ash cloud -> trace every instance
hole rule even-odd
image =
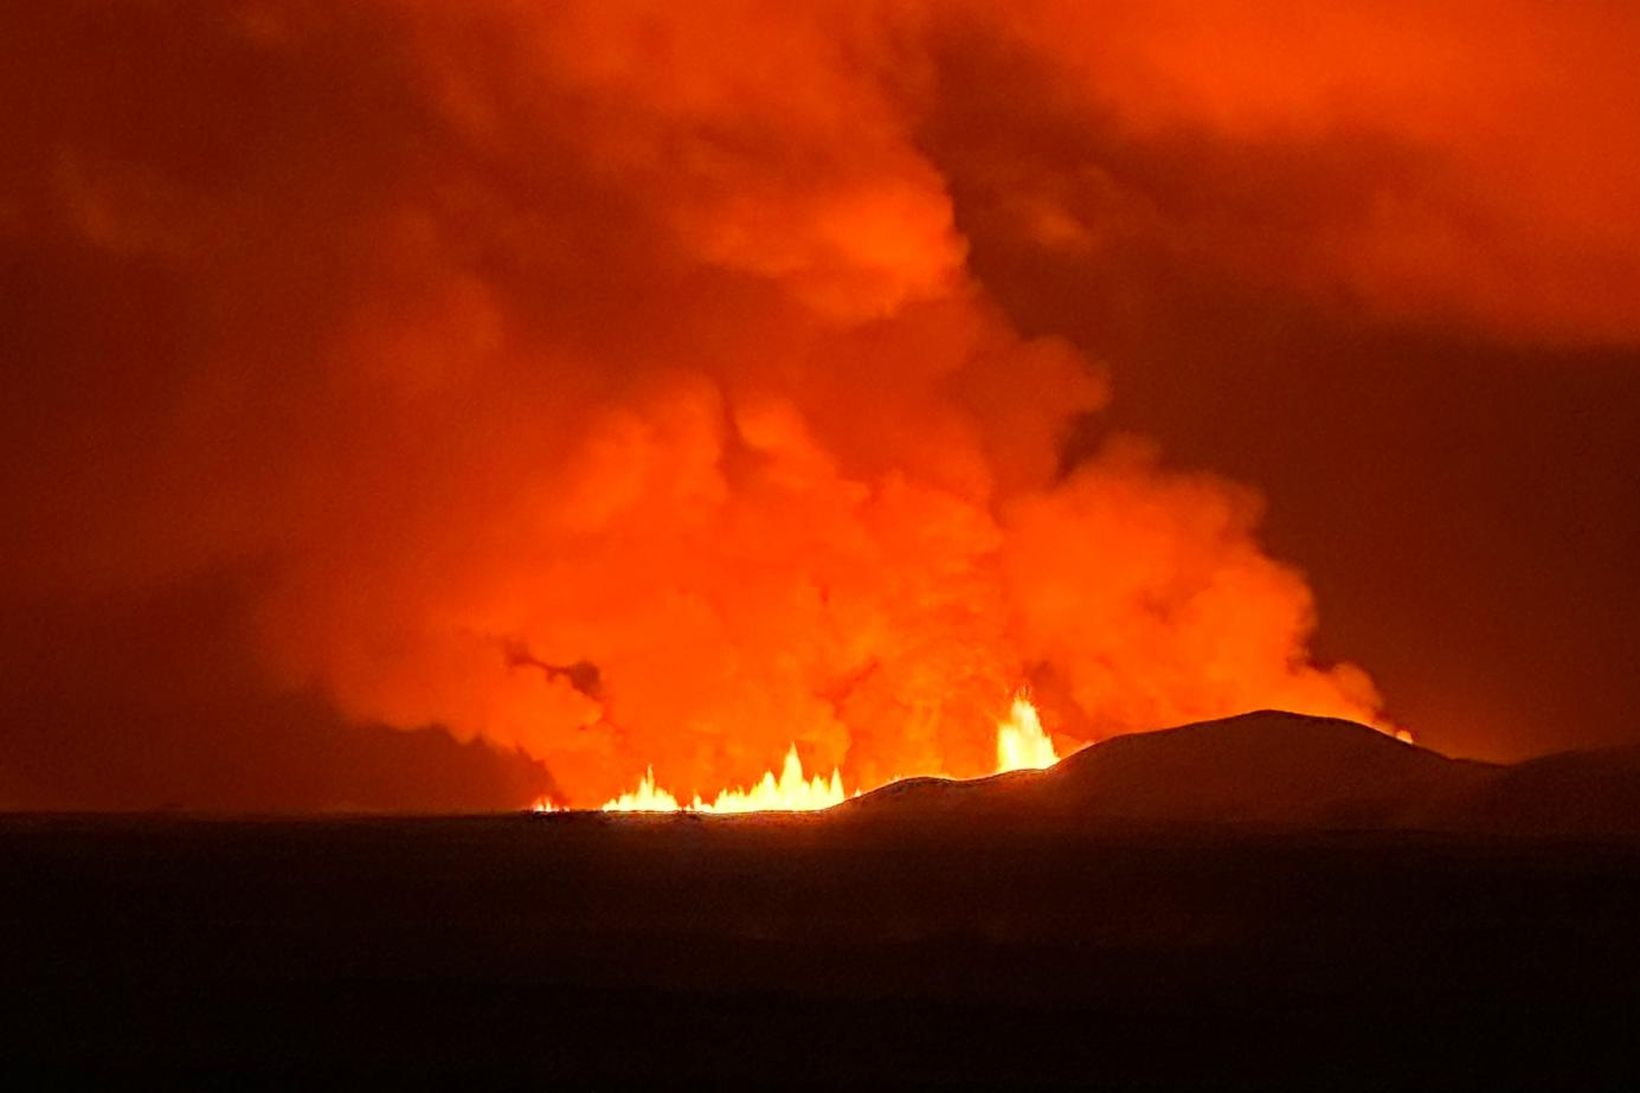
[[[1621,241],[1591,253],[1582,221],[1518,226],[1536,183],[1472,200],[1453,172],[1497,149],[1476,135],[1432,156],[1427,116],[1370,84],[1357,100],[1389,161],[1317,158],[1342,121],[1292,113],[1293,88],[1223,97],[1138,14],[1099,24],[1056,8],[372,3],[335,7],[288,3],[23,6],[0,16],[8,53],[0,201],[5,354],[16,374],[5,412],[6,597],[36,603],[138,604],[211,573],[255,574],[233,600],[242,702],[195,718],[229,742],[237,709],[276,694],[320,695],[341,723],[430,726],[546,766],[566,800],[595,804],[648,767],[683,797],[750,780],[796,742],[806,761],[859,785],[922,770],[977,774],[989,764],[993,723],[1017,685],[1033,681],[1069,741],[1266,706],[1373,719],[1381,703],[1364,671],[1311,658],[1314,606],[1303,576],[1259,547],[1257,494],[1213,475],[1169,469],[1145,440],[1117,435],[1064,452],[1112,398],[1103,367],[1057,337],[1022,335],[968,262],[976,238],[1089,254],[1128,234],[1282,284],[1342,285],[1362,307],[1400,313],[1431,307],[1524,338],[1627,331],[1630,316],[1582,286],[1629,276]],[[1488,238],[1538,255],[1524,308],[1460,239],[1432,260],[1406,249],[1433,220],[1455,232],[1482,219],[1505,226]],[[1120,150],[1117,175],[1099,171],[1031,135],[1082,129]],[[1204,172],[1252,214],[1233,218],[1187,183]],[[1294,151],[1224,159],[1211,152],[1226,139]],[[318,755],[284,773],[292,786],[336,768]]]

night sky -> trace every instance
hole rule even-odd
[[[594,805],[650,767],[683,794],[747,783],[796,744],[806,762],[864,788],[910,773],[983,774],[997,717],[1029,685],[1060,747],[1269,705],[1365,720],[1450,754],[1500,759],[1639,741],[1640,381],[1640,11],[1627,4],[943,4],[95,3],[0,7],[0,558],[0,808],[514,808],[541,796]]]

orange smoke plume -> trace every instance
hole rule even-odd
[[[519,747],[549,767],[566,804],[596,805],[651,772],[676,799],[709,801],[784,768],[792,747],[803,772],[837,772],[847,792],[901,775],[990,773],[1013,694],[1028,685],[1061,753],[1083,741],[1266,706],[1376,721],[1373,683],[1355,666],[1316,664],[1308,648],[1316,621],[1304,577],[1260,548],[1253,490],[1171,467],[1141,438],[1095,441],[1109,393],[1099,362],[1015,328],[969,267],[970,215],[958,185],[987,201],[985,229],[1088,253],[1129,235],[1262,279],[1354,292],[1360,306],[1418,318],[1429,300],[1469,322],[1555,335],[1628,329],[1633,243],[1594,229],[1608,220],[1609,171],[1532,174],[1477,198],[1465,166],[1508,167],[1507,141],[1464,129],[1440,159],[1430,151],[1430,124],[1460,128],[1477,116],[1459,81],[1439,82],[1432,102],[1391,76],[1311,99],[1305,89],[1357,60],[1348,19],[1316,30],[1302,81],[1269,61],[1290,54],[1286,30],[1236,15],[1226,38],[1178,36],[1157,10],[1055,5],[254,3],[191,16],[187,34],[142,7],[120,8],[105,63],[94,69],[118,110],[57,135],[74,103],[22,108],[2,123],[29,182],[0,210],[0,230],[72,252],[62,265],[140,279],[153,306],[110,309],[110,328],[83,358],[125,360],[150,314],[191,316],[184,332],[133,359],[159,380],[130,398],[114,373],[81,385],[122,414],[99,433],[38,415],[53,432],[18,473],[17,510],[37,546],[8,579],[48,587],[149,586],[206,571],[254,572],[256,657],[281,686],[313,686],[351,716]],[[1270,154],[1270,178],[1237,173],[1241,149],[1362,125],[1407,168],[1377,185],[1350,158]],[[1031,159],[1029,121],[1098,132],[1127,159],[1105,175],[1067,154]],[[1463,232],[1477,223],[1495,246],[1530,254],[1529,307]],[[1551,203],[1561,219],[1520,228],[1520,209],[1559,187],[1589,187],[1582,198]],[[1510,70],[1529,109],[1509,124],[1550,127],[1533,98],[1543,73]],[[1602,55],[1602,36],[1574,27],[1547,56]],[[67,484],[83,500],[64,507],[26,475]],[[1448,62],[1440,51],[1398,54],[1419,75]],[[171,60],[126,71],[124,42]],[[1189,181],[1207,170],[1224,201],[1204,202]],[[1494,66],[1461,51],[1453,64],[1490,80]],[[1025,72],[1017,86],[998,90],[974,73]],[[40,89],[77,86],[77,76],[34,80]],[[225,83],[220,97],[196,94],[206,77]]]
[[[566,5],[542,14],[503,7],[463,16],[417,7],[408,20],[430,80],[427,108],[456,157],[434,156],[360,230],[373,291],[327,354],[327,398],[363,429],[325,447],[340,464],[323,496],[295,500],[334,519],[292,558],[262,617],[270,661],[286,678],[318,680],[352,713],[408,725],[435,721],[540,757],[572,803],[597,804],[629,788],[645,772],[681,800],[706,799],[780,768],[793,742],[804,769],[839,772],[850,790],[917,773],[981,774],[995,767],[995,727],[1023,682],[1056,696],[1056,727],[1079,740],[1268,704],[1371,719],[1377,699],[1359,670],[1311,666],[1304,648],[1314,620],[1303,580],[1259,551],[1247,491],[1204,477],[1172,474],[1126,441],[1066,472],[1059,455],[1068,430],[1106,400],[1099,369],[1058,342],[1018,337],[968,276],[949,194],[914,138],[922,80],[914,19],[818,6],[799,15],[754,5],[736,13]]]

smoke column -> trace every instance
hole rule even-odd
[[[246,573],[245,641],[267,687],[321,693],[348,718],[409,728],[431,724],[539,759],[570,803],[598,803],[646,770],[683,797],[749,782],[796,744],[809,770],[840,768],[851,788],[921,771],[978,775],[994,765],[995,725],[1025,684],[1064,744],[1265,706],[1375,720],[1380,700],[1362,670],[1311,661],[1314,604],[1301,574],[1260,549],[1256,492],[1210,475],[1172,469],[1145,439],[1100,430],[1109,392],[1101,366],[1056,339],[1021,337],[969,270],[952,178],[1011,195],[1009,228],[1061,246],[1093,246],[1088,209],[1060,200],[1064,181],[1046,164],[1017,179],[984,160],[981,118],[965,159],[948,141],[969,54],[991,37],[1059,90],[1056,110],[1122,103],[1138,133],[1188,116],[1255,128],[1284,105],[1282,86],[1204,110],[1191,88],[1148,99],[1166,65],[1098,67],[1097,28],[1049,6],[1003,16],[965,5],[493,3],[21,5],[2,18],[19,60],[8,73],[0,224],[19,297],[12,358],[33,363],[8,420],[9,587],[77,597],[136,597],[202,573]],[[1420,277],[1440,279],[1444,309],[1555,330],[1565,317],[1547,305],[1524,316],[1468,270],[1429,271],[1376,230],[1335,260],[1304,250],[1280,274],[1349,281],[1372,307],[1414,307]],[[1250,261],[1244,239],[1203,233],[1214,262]]]

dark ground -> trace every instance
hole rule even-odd
[[[563,815],[294,821],[14,817],[0,821],[0,985],[13,1003],[0,1043],[4,1068],[276,1084],[369,1079],[598,1084],[629,1080],[775,1086],[903,1082],[1503,1087],[1633,1087],[1640,1065],[1640,847],[1392,834],[1340,835],[1135,828],[1076,833],[867,818],[616,818]]]

